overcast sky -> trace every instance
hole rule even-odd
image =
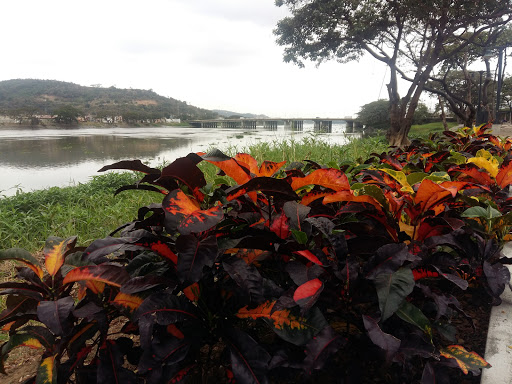
[[[221,109],[244,113],[265,114],[272,117],[341,117],[355,115],[363,104],[382,98],[387,98],[385,83],[387,79],[385,66],[370,58],[364,58],[359,63],[341,64],[332,61],[317,68],[313,63],[304,69],[282,61],[283,49],[276,44],[273,32],[277,22],[287,14],[286,9],[276,7],[273,0],[112,0],[2,0],[0,4],[2,19],[0,25],[3,53],[0,68],[0,80],[20,78],[47,79],[66,81],[88,86],[99,83],[104,87],[151,89],[161,95],[181,100],[198,107],[209,109]]]

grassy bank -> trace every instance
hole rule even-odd
[[[46,239],[50,236],[67,237],[78,234],[79,244],[86,245],[95,239],[104,237],[119,226],[134,219],[138,208],[161,199],[155,193],[139,191],[126,191],[117,196],[112,195],[118,187],[134,182],[138,177],[130,173],[112,173],[100,176],[94,176],[90,182],[72,187],[54,188],[25,193],[10,197],[0,199],[0,248],[21,247],[33,252],[41,250]],[[230,156],[240,152],[250,153],[260,163],[265,160],[280,161],[285,160],[289,162],[309,160],[334,167],[345,161],[352,162],[367,158],[370,153],[384,151],[387,147],[384,137],[380,136],[353,140],[349,144],[341,146],[327,142],[317,136],[313,135],[300,140],[293,140],[270,143],[261,143],[245,148],[230,148],[227,152]],[[212,181],[217,170],[213,165],[200,163],[200,166],[208,179]],[[427,128],[420,127],[411,129],[411,135],[424,135],[426,131],[437,128],[431,125]]]

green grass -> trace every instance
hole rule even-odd
[[[133,192],[125,192],[114,198],[114,190],[123,185],[130,184],[137,179],[136,175],[129,173],[111,173],[106,175],[92,177],[90,182],[71,187],[60,188],[56,187],[27,193],[21,193],[15,196],[0,199],[0,249],[15,247],[21,247],[33,252],[40,250],[49,236],[69,237],[75,235],[79,235],[79,244],[85,245],[98,238],[103,238],[119,226],[136,218],[138,208],[151,202],[158,198],[155,193],[139,191]]]
[[[438,132],[442,132],[445,130],[442,122],[435,122],[426,124],[418,125],[412,125],[409,134],[412,136],[427,136],[431,133]],[[447,122],[448,129],[458,125],[458,123],[454,122]]]

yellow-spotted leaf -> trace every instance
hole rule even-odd
[[[391,169],[385,168],[380,169],[380,170],[388,174],[400,183],[402,187],[401,190],[405,192],[412,193],[414,193],[414,191],[409,183],[407,179],[407,177],[404,172],[400,171],[396,171]]]
[[[134,295],[126,294],[121,292],[116,295],[116,296],[113,301],[113,303],[128,309],[132,312],[139,307],[143,300],[141,297]]]
[[[57,237],[52,237],[48,238],[45,244],[44,250],[45,260],[45,266],[48,272],[51,276],[55,276],[55,275],[63,264],[67,252],[73,248],[76,243],[77,237],[73,236],[66,239],[64,239]]]
[[[38,369],[35,384],[52,384],[57,383],[57,373],[55,361],[56,355],[50,356],[42,360],[41,364]]]
[[[247,306],[239,310],[236,316],[243,319],[252,319],[254,320],[261,319],[271,326],[276,334],[283,339],[296,345],[302,345],[306,343],[310,340],[326,326],[327,322],[319,310],[315,307],[309,311],[303,317],[298,311],[287,309],[280,309],[274,310],[277,301],[267,301],[250,310]]]
[[[471,158],[466,161],[469,163],[474,163],[479,167],[485,169],[491,176],[495,178],[498,174],[499,170],[499,163],[497,159],[493,157],[491,153],[485,150],[481,149],[476,153],[476,157]]]
[[[459,345],[451,345],[447,347],[440,350],[441,355],[446,358],[455,359],[460,368],[464,373],[464,374],[468,374],[469,370],[476,370],[480,368],[489,368],[492,366],[475,352],[469,352],[463,347]]]

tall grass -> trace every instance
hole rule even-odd
[[[21,247],[33,252],[41,250],[46,239],[50,236],[68,237],[78,234],[79,244],[86,245],[95,239],[102,238],[121,225],[136,218],[138,208],[161,200],[161,196],[155,193],[142,191],[126,191],[114,197],[114,192],[119,186],[132,184],[139,176],[131,173],[111,173],[91,178],[90,182],[70,187],[61,188],[55,187],[48,189],[24,193],[0,199],[0,248]],[[294,140],[284,140],[279,142],[258,144],[245,148],[230,148],[228,154],[233,155],[239,152],[249,153],[260,163],[265,160],[280,161],[285,160],[289,162],[311,160],[321,164],[332,166],[344,161],[355,161],[366,158],[371,152],[383,152],[387,147],[385,139],[381,137],[351,140],[348,144],[342,146],[333,144],[317,136],[313,135],[300,141]],[[203,162],[200,166],[209,182],[213,180],[218,169],[210,164]]]
[[[105,237],[112,230],[136,217],[138,208],[155,200],[156,196],[147,192],[121,194],[115,197],[113,192],[120,186],[133,183],[137,179],[136,175],[129,173],[112,173],[100,176],[94,176],[90,182],[75,186],[62,188],[56,187],[32,192],[22,193],[15,196],[0,199],[0,249],[15,247],[21,247],[33,252],[41,249],[47,237],[52,236],[68,237],[74,235],[79,235],[79,243],[86,244],[97,238]]]

